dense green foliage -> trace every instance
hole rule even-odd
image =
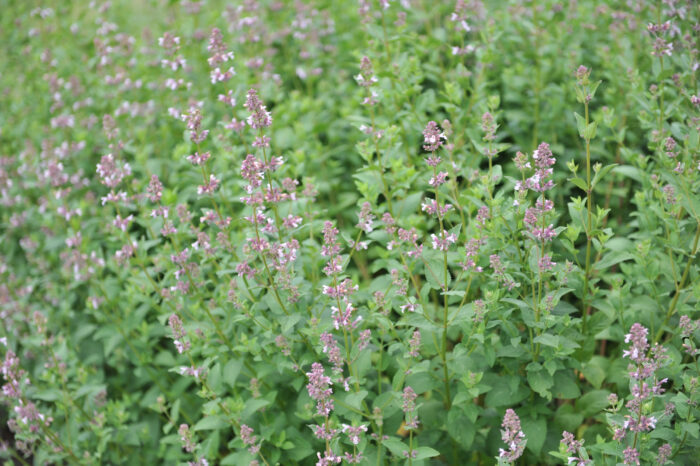
[[[699,93],[700,3],[692,0],[332,1],[117,1],[1,1],[0,6],[0,356],[0,457],[12,464],[453,464],[694,464],[700,454],[698,343],[700,339],[700,97]]]

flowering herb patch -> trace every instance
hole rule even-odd
[[[0,17],[0,309],[0,457],[8,464],[372,465],[557,464],[695,464],[700,453],[700,329],[700,183],[699,4],[691,0],[467,1],[425,2],[420,0],[184,1],[85,1],[69,2],[7,2]]]

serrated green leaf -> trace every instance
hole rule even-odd
[[[207,430],[218,430],[227,427],[228,423],[224,416],[220,415],[214,415],[205,417],[196,423],[193,429],[194,431]]]

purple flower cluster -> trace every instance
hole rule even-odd
[[[0,367],[0,371],[5,379],[0,396],[0,401],[7,405],[14,414],[7,422],[8,427],[19,439],[21,435],[25,440],[17,443],[17,447],[28,455],[36,442],[42,439],[42,431],[51,425],[53,418],[43,415],[34,403],[27,399],[24,390],[30,383],[27,373],[20,366],[20,360],[14,352],[8,349]],[[2,337],[0,344],[7,345],[6,339]]]
[[[240,437],[244,444],[249,447],[248,451],[253,455],[257,455],[260,450],[261,444],[257,442],[257,436],[253,435],[254,430],[248,426],[243,423],[240,427]]]
[[[574,435],[564,430],[563,435],[562,442],[566,447],[566,453],[573,455],[568,457],[567,464],[574,464],[577,466],[585,466],[593,462],[585,457],[584,458],[583,449],[583,441],[576,441]]]
[[[502,434],[502,441],[508,446],[507,450],[503,449],[499,449],[499,457],[508,462],[513,462],[521,456],[522,456],[527,441],[525,435],[522,431],[519,418],[513,409],[508,409],[505,414],[501,426],[503,427]]]
[[[247,98],[244,107],[251,113],[247,120],[248,125],[255,129],[259,129],[269,127],[272,123],[272,118],[266,107],[259,98],[255,89],[250,89],[247,94]]]
[[[639,453],[637,449],[637,439],[640,433],[646,433],[656,428],[658,418],[648,414],[652,398],[663,394],[665,390],[662,385],[667,382],[666,378],[658,379],[656,375],[657,370],[662,367],[668,358],[665,348],[657,344],[650,348],[647,338],[649,330],[638,323],[634,323],[625,337],[625,342],[630,344],[629,348],[623,351],[623,356],[631,361],[628,367],[630,377],[632,381],[631,388],[632,397],[625,405],[630,412],[624,416],[624,423],[615,427],[614,440],[620,442],[624,440],[628,431],[634,433],[634,438],[629,446],[625,450],[625,464],[639,464]]]
[[[442,146],[443,142],[446,138],[445,134],[440,129],[435,121],[429,121],[429,122],[423,132],[424,139],[424,143],[423,147],[426,151],[434,153],[436,151]],[[427,161],[428,165],[435,167],[440,161],[439,157],[436,158],[432,155]]]
[[[411,386],[406,386],[403,391],[402,400],[403,400],[402,409],[405,415],[405,421],[404,428],[407,430],[414,430],[418,428],[419,423],[417,413],[417,408],[415,402],[417,395]]]
[[[316,413],[318,416],[327,417],[334,408],[333,398],[332,397],[331,378],[325,375],[323,367],[320,363],[314,362],[312,365],[311,372],[305,373],[309,380],[307,387],[308,395],[317,402]]]
[[[184,338],[186,335],[183,324],[180,318],[177,314],[172,314],[169,319],[169,325],[173,333],[174,343],[177,349],[180,354],[189,350],[191,345],[189,341],[185,341]]]
[[[213,84],[230,80],[235,74],[233,67],[230,67],[223,72],[220,65],[234,59],[234,55],[233,52],[227,51],[227,49],[223,42],[223,36],[218,28],[214,28],[211,33],[207,50],[212,54],[208,59],[208,63],[212,70],[210,74],[211,83]]]

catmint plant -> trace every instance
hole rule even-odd
[[[210,465],[695,464],[699,447],[700,178],[698,8],[687,0],[605,2],[411,1],[402,0],[225,2],[221,0],[131,3],[97,0],[93,2],[9,2],[0,18],[3,47],[0,101],[0,461],[15,464],[169,464]]]

